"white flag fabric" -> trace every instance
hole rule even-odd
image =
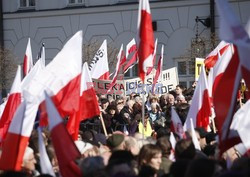
[[[200,143],[199,142],[194,128],[193,119],[191,118],[192,119],[188,119],[190,120],[191,130],[192,137],[192,141],[195,147],[195,149],[200,150],[201,150]]]
[[[50,161],[47,153],[46,150],[42,134],[41,128],[39,126],[38,128],[38,141],[40,157],[40,165],[42,174],[48,174],[54,177],[56,176],[53,170],[53,168]]]
[[[102,44],[96,53],[93,59],[89,65],[89,69],[90,71],[91,77],[95,79],[108,80],[109,78],[109,67],[108,62],[107,45],[107,40],[104,40]]]
[[[30,38],[28,38],[28,41],[25,54],[23,64],[23,77],[25,77],[29,72],[33,66],[33,62],[32,51],[31,47]]]

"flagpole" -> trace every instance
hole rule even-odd
[[[143,83],[142,92],[143,90],[142,95],[142,122],[143,126],[142,127],[143,141],[144,141],[144,129],[145,115],[145,102],[144,87],[144,82],[143,80]]]
[[[105,136],[107,137],[108,136],[104,122],[102,115],[102,114],[101,112],[100,117],[101,122],[104,132]]]

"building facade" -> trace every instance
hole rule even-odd
[[[119,49],[122,44],[126,45],[132,38],[136,38],[137,28],[138,0],[2,0],[2,11],[3,37],[2,41],[5,48],[10,49],[18,58],[20,65],[22,62],[28,38],[31,37],[31,44],[34,58],[35,58],[42,43],[45,43],[46,51],[46,63],[49,63],[61,49],[66,42],[73,34],[79,30],[83,30],[83,43],[87,44],[93,41],[100,41],[100,43],[106,38],[109,45]],[[194,74],[192,69],[193,59],[197,54],[192,53],[196,50],[193,44],[196,38],[204,40],[205,50],[198,54],[203,57],[210,51],[211,43],[219,42],[215,40],[211,42],[211,32],[215,31],[215,38],[217,33],[219,18],[216,11],[216,7],[211,7],[211,3],[215,0],[151,0],[150,3],[152,17],[153,21],[155,38],[158,38],[158,45],[157,54],[160,54],[161,45],[165,46],[163,67],[166,69],[174,66],[178,67],[180,83],[188,87],[194,80]],[[246,24],[250,15],[250,0],[231,0],[230,3],[238,16],[244,26]],[[132,71],[127,76],[133,76]]]

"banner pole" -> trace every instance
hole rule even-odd
[[[108,136],[104,122],[102,115],[102,114],[101,112],[100,117],[101,122],[104,132],[105,136],[107,137]]]

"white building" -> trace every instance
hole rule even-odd
[[[57,54],[65,43],[73,34],[79,30],[83,30],[84,43],[88,43],[94,40],[102,41],[107,38],[109,44],[118,48],[123,43],[125,46],[131,39],[136,37],[137,27],[138,0],[2,0],[3,22],[3,39],[4,47],[12,50],[22,63],[28,37],[30,37],[34,58],[43,42],[44,42],[46,47],[46,57],[47,63]],[[193,73],[185,66],[189,64],[190,58],[191,40],[197,35],[197,24],[199,36],[210,39],[211,27],[208,28],[202,24],[206,18],[210,17],[211,8],[210,3],[214,0],[150,0],[151,12],[155,27],[155,38],[158,38],[158,55],[160,52],[161,45],[165,45],[164,69],[177,66],[179,70],[179,78],[181,83],[189,86],[194,79]],[[240,18],[241,22],[245,25],[250,15],[250,0],[230,0],[235,11]],[[217,31],[218,25],[218,16],[215,8],[215,23],[214,30]],[[195,20],[197,16],[201,19],[198,23]],[[209,51],[204,51],[204,55]]]

